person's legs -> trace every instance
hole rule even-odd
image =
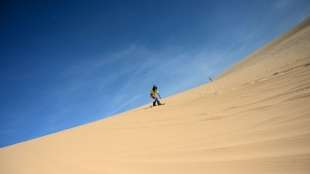
[[[157,105],[161,105],[161,104],[158,98],[155,99],[155,100],[157,103]]]
[[[153,102],[153,106],[160,105],[161,105],[161,104],[158,98],[156,97],[155,97]]]
[[[163,105],[162,104],[158,98],[156,97],[151,97],[154,99],[153,104],[153,106],[159,105]]]

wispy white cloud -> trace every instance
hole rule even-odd
[[[148,49],[142,45],[133,44],[124,49],[111,54],[99,55],[74,63],[68,70],[63,71],[61,75],[67,82],[55,90],[55,96],[61,96],[60,100],[71,95],[75,96],[81,91],[81,95],[88,95],[87,89],[91,93],[95,93],[90,103],[94,103],[91,109],[97,109],[98,113],[103,115],[110,114],[143,104],[150,101],[148,95],[150,87],[154,84],[158,84],[161,90],[164,95],[171,95],[181,90],[187,89],[208,81],[208,77],[218,75],[223,69],[228,67],[230,64],[243,57],[246,52],[253,48],[253,45],[257,45],[262,44],[266,26],[258,24],[254,29],[250,28],[244,29],[234,35],[233,40],[230,40],[231,44],[215,47],[201,46],[201,49],[189,50],[173,46],[155,50]],[[58,111],[68,112],[68,108],[64,109],[61,101],[58,106]]]

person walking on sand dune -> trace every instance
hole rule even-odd
[[[163,103],[161,103],[159,99],[161,99],[161,98],[158,91],[158,87],[155,85],[154,84],[151,90],[150,95],[150,96],[154,101],[153,102],[153,106],[159,105],[163,105]]]

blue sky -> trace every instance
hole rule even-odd
[[[125,0],[83,1],[11,1],[0,1],[0,66],[1,70],[0,103],[0,147],[16,143],[107,117],[150,102],[149,91],[153,84],[157,84],[160,89],[162,96],[168,96],[207,82],[209,76],[215,77],[242,58],[300,22],[310,14],[310,1],[304,0],[241,0],[237,1],[209,0],[159,0],[129,1]]]

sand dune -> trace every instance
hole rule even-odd
[[[145,106],[99,121],[33,140],[0,149],[0,174],[7,174],[128,174],[198,174],[213,173],[217,174],[228,173],[287,174],[310,174],[310,20],[307,20],[292,31],[257,51],[225,73],[215,81],[165,99],[167,105],[155,108],[149,108]]]

